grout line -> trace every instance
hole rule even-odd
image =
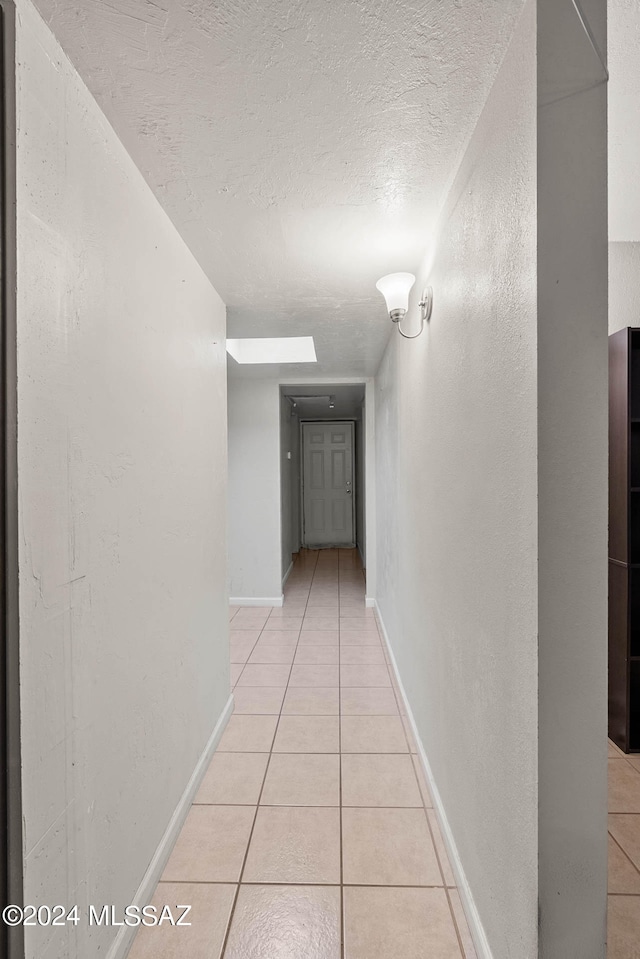
[[[427,889],[442,889],[442,885],[432,884],[408,883],[404,884],[394,883],[371,883],[359,881],[359,882],[344,883],[345,888],[389,888],[410,889],[414,888]],[[277,881],[249,881],[242,882],[242,886],[285,886],[295,888],[299,886],[321,888],[338,888],[339,884],[335,882],[320,883],[307,881],[298,883]],[[157,884],[172,885],[234,885],[234,883],[226,880],[169,880]],[[629,896],[634,895],[640,899],[640,894],[615,893],[608,893],[612,895]],[[449,887],[454,889],[457,887]]]
[[[636,871],[640,874],[640,867],[636,866],[636,864],[621,844],[613,834],[608,830],[608,834],[613,841],[618,847],[625,857],[631,864]]]
[[[338,623],[338,718],[339,740],[339,800],[340,804],[339,819],[340,867],[340,939],[341,959],[345,959],[344,882],[343,830],[343,803],[342,780],[342,745],[341,722],[342,717],[341,652],[341,629],[339,616]],[[340,557],[338,553],[338,596],[340,592]]]
[[[254,816],[245,851],[237,883],[232,906],[228,920],[224,938],[220,952],[220,956],[224,957],[226,950],[238,899],[243,877],[257,819],[261,801],[273,753],[273,748],[277,737],[282,711],[286,697],[286,693],[288,686],[288,681],[285,687],[285,692],[281,703],[271,747],[269,752],[262,783],[257,800]],[[292,665],[289,672],[290,677]]]

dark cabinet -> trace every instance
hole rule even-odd
[[[609,336],[609,737],[625,752],[640,752],[640,329],[627,328]]]

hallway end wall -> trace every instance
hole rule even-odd
[[[19,0],[17,24],[18,409],[19,413],[20,597],[25,902],[74,904],[85,917],[88,903],[113,903],[119,913],[132,901],[229,699],[228,609],[226,585],[226,386],[224,305],[177,233],[58,44],[29,0]],[[112,955],[117,928],[90,926],[85,922],[27,929],[27,957]]]
[[[376,381],[378,605],[482,926],[482,934],[494,959],[537,956],[537,702],[536,273],[536,48],[534,4],[527,4],[455,180],[442,215],[433,260],[423,265],[413,291],[419,293],[427,281],[434,286],[434,314],[423,335],[412,342],[392,336]]]

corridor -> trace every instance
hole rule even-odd
[[[474,950],[400,697],[372,611],[364,608],[364,577],[357,550],[301,551],[286,586],[284,607],[231,609],[231,665],[235,707],[153,899],[154,904],[193,904],[191,928],[146,928],[139,933],[130,954],[131,959],[403,959],[476,959]]]

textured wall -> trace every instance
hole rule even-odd
[[[281,499],[280,478],[280,394],[277,379],[267,380],[229,380],[228,389],[229,513],[229,596],[236,598],[276,598],[282,595]]]
[[[640,242],[640,6],[636,0],[608,0],[607,50],[610,79],[608,86],[609,192],[609,236],[613,242]]]
[[[23,793],[26,901],[40,903],[113,903],[120,907],[130,902],[229,695],[225,538],[226,464],[225,308],[49,32],[27,0],[20,0],[17,26],[18,190],[18,365]],[[117,930],[82,925],[28,930],[27,956],[55,959],[104,955]]]
[[[377,378],[378,597],[380,608],[465,871],[495,959],[537,958],[537,838],[536,379],[536,254],[535,23],[531,4],[527,5],[448,198],[430,272],[426,263],[414,290],[414,304],[427,275],[434,288],[435,308],[428,330],[412,343],[393,335]]]

